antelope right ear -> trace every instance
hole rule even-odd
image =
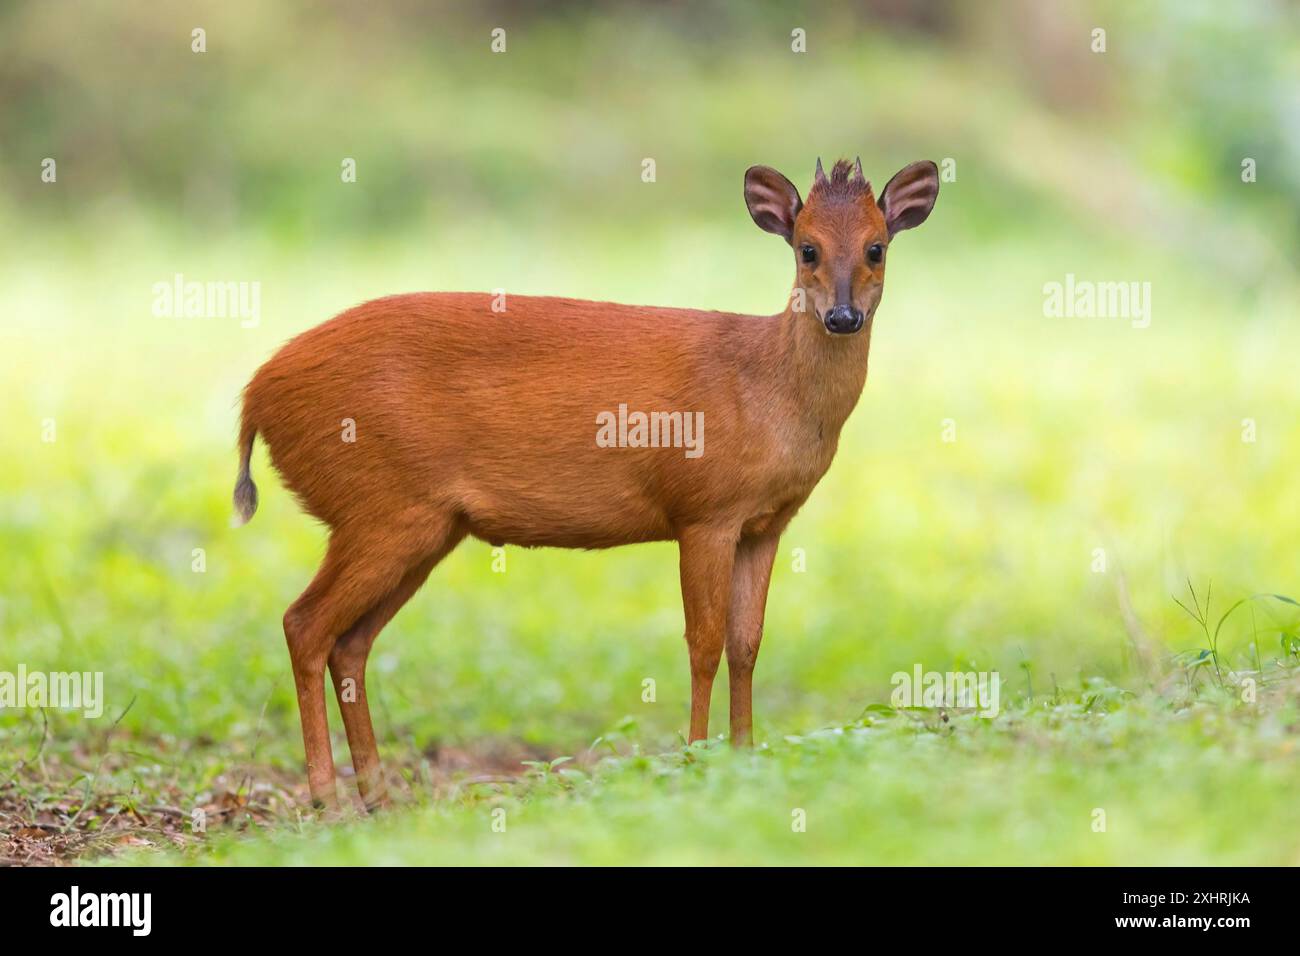
[[[756,224],[765,231],[779,235],[788,243],[792,242],[795,219],[803,205],[797,189],[789,180],[776,170],[765,166],[753,166],[746,171],[744,183],[745,200],[751,216]]]
[[[927,219],[934,205],[939,189],[939,178],[937,165],[929,160],[909,164],[891,178],[877,203],[885,218],[889,236],[893,237],[897,232],[918,226]]]

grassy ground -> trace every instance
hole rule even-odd
[[[214,55],[201,78],[223,111],[212,128],[178,114],[176,126],[231,145],[231,155],[155,129],[100,124],[88,142],[128,134],[178,150],[175,168],[225,155],[230,167],[182,199],[177,172],[117,193],[93,192],[62,157],[59,189],[0,200],[0,217],[26,223],[1,237],[0,670],[103,671],[106,713],[96,720],[52,710],[0,711],[0,857],[11,862],[605,862],[1300,863],[1296,606],[1270,597],[1245,603],[1215,630],[1233,601],[1264,592],[1300,597],[1295,518],[1300,506],[1300,398],[1295,387],[1297,278],[1263,208],[1243,200],[1236,162],[1196,149],[1195,124],[1149,124],[1142,115],[1071,118],[1035,103],[989,64],[872,37],[840,55],[786,59],[787,29],[739,52],[718,37],[660,68],[665,37],[596,20],[574,39],[560,26],[547,49],[526,32],[511,34],[520,58],[479,63],[469,46],[403,59],[408,92],[455,87],[462,95],[415,110],[359,72],[325,95],[276,54],[246,101]],[[958,158],[931,220],[893,246],[867,388],[830,473],[788,531],[777,562],[755,692],[757,752],[682,746],[689,688],[674,548],[661,544],[596,554],[508,549],[502,574],[484,543],[464,544],[379,639],[369,689],[399,805],[391,814],[326,826],[305,816],[301,740],[280,618],[319,562],[324,532],[299,514],[258,449],[254,464],[264,503],[249,527],[229,527],[237,391],[287,337],[364,298],[411,289],[487,289],[756,312],[779,311],[790,284],[790,250],[749,223],[739,193],[743,167],[769,161],[806,185],[815,154],[858,153],[876,182],[916,157]],[[998,671],[1004,680],[999,716],[888,710],[893,673],[926,670]],[[1070,273],[1082,279],[1152,283],[1151,323],[1044,317],[1043,286]],[[155,318],[151,288],[179,272],[193,279],[261,281],[262,320]],[[84,79],[145,95],[155,83],[125,57],[113,73]],[[356,191],[339,195],[337,155],[362,154]],[[854,111],[820,90],[888,90]],[[725,726],[725,679],[714,697],[714,729]],[[640,182],[642,156],[658,157],[658,182]],[[1206,629],[1174,601],[1199,611],[1213,585]],[[171,211],[164,221],[144,211],[146,195]],[[394,181],[413,194],[394,214]],[[340,765],[347,750],[332,712]],[[638,36],[639,52],[610,40]]]
[[[1293,535],[1277,521],[1291,506],[1300,439],[1288,372],[1295,331],[1248,332],[1202,315],[1158,314],[1149,329],[1009,317],[997,295],[971,297],[961,313],[940,304],[956,282],[989,282],[967,261],[929,253],[921,233],[894,260],[867,392],[848,428],[839,461],[782,543],[757,681],[757,755],[681,749],[688,685],[673,548],[663,544],[596,554],[508,550],[506,573],[495,573],[487,546],[471,542],[452,556],[380,640],[372,666],[376,718],[405,811],[358,825],[323,829],[302,819],[300,738],[278,617],[311,575],[323,534],[299,515],[259,455],[265,505],[247,528],[228,527],[234,395],[258,357],[289,331],[359,296],[340,267],[276,272],[286,310],[256,330],[158,319],[147,331],[99,326],[140,306],[152,264],[102,262],[99,282],[58,283],[59,267],[8,278],[31,325],[11,351],[3,536],[5,659],[34,669],[105,671],[105,716],[29,711],[2,715],[5,854],[14,860],[144,853],[175,843],[177,859],[251,861],[606,861],[1297,862],[1295,815],[1295,607],[1272,599],[1252,602],[1233,613],[1219,635],[1220,679],[1201,629],[1174,600],[1213,581],[1211,630],[1230,602],[1256,592],[1296,593]],[[927,668],[999,671],[1005,712],[995,720],[866,712],[890,701],[892,673]],[[378,291],[405,286],[400,259],[360,264]],[[1229,670],[1268,674],[1256,704],[1243,703]],[[1017,249],[988,251],[1011,295],[1017,292]],[[1259,417],[1257,442],[1241,442],[1240,418]],[[791,833],[794,809],[808,810],[807,833]],[[523,763],[574,757],[547,774]],[[785,259],[755,236],[754,258]],[[1092,833],[1093,809],[1107,811],[1107,834]],[[57,440],[39,441],[44,418],[57,419]],[[491,830],[494,807],[507,810],[506,834]],[[725,691],[719,681],[714,726],[725,721]],[[942,441],[942,419],[956,419],[957,441]],[[207,833],[192,833],[193,810],[206,814]],[[655,703],[641,700],[646,678],[656,681]]]
[[[573,769],[537,769],[525,783],[467,783],[439,792],[440,802],[370,824],[256,841],[220,838],[212,852],[222,862],[730,864],[1156,864],[1213,863],[1291,865],[1300,864],[1300,847],[1278,834],[1294,833],[1300,814],[1288,793],[1294,782],[1296,712],[1244,716],[1213,707],[1174,708],[1145,701],[1099,705],[1090,693],[1084,701],[1063,699],[1008,713],[1000,722],[874,716],[846,726],[786,739],[753,755],[699,748],[660,757],[624,756]]]

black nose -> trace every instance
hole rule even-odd
[[[862,312],[848,305],[837,305],[827,312],[824,318],[825,327],[832,333],[839,334],[850,334],[858,332],[863,326],[864,320]]]

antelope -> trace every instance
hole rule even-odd
[[[326,667],[337,693],[360,796],[369,809],[387,801],[365,689],[366,662],[378,633],[467,535],[498,546],[598,549],[649,541],[676,540],[691,679],[689,741],[708,737],[711,688],[725,649],[728,664],[731,741],[750,744],[753,672],[760,645],[770,577],[781,534],[832,463],[842,427],[864,388],[872,323],[880,301],[889,246],[897,233],[925,222],[938,195],[938,169],[932,161],[909,164],[890,179],[877,200],[858,162],[838,161],[827,176],[819,159],[806,203],[785,175],[759,165],[744,173],[744,198],[755,224],[789,243],[795,259],[794,288],[783,312],[758,316],[545,297],[510,296],[503,315],[487,293],[419,293],[395,295],[363,303],[292,339],[258,370],[244,390],[234,505],[240,524],[252,518],[259,497],[249,469],[255,437],[261,434],[273,465],[305,510],[330,528],[320,570],[282,618],[301,719],[311,797],[317,807],[338,808],[324,687]],[[678,412],[698,424],[699,455],[662,444],[597,441],[620,407],[644,412]]]

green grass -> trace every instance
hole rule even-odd
[[[947,308],[943,289],[984,279],[970,260],[934,256],[921,233],[897,254],[873,349],[871,378],[831,472],[784,537],[755,687],[759,754],[680,753],[689,688],[673,547],[657,545],[599,553],[507,550],[507,572],[494,574],[487,545],[470,542],[452,556],[378,641],[371,688],[384,755],[405,779],[399,814],[325,830],[300,820],[301,745],[279,615],[310,577],[324,540],[257,458],[265,503],[249,527],[229,528],[235,393],[260,357],[292,331],[361,296],[351,273],[369,276],[368,293],[406,287],[401,260],[373,259],[344,270],[277,262],[278,300],[295,305],[247,331],[220,320],[156,320],[146,314],[152,264],[92,260],[90,281],[60,283],[60,262],[7,283],[28,331],[11,352],[3,493],[4,660],[36,669],[103,669],[108,706],[99,722],[56,713],[1,715],[8,829],[43,821],[53,834],[87,829],[71,856],[176,842],[178,859],[249,861],[489,861],[1296,862],[1294,686],[1240,704],[1196,660],[1206,637],[1173,599],[1213,578],[1215,620],[1232,600],[1260,591],[1296,594],[1293,533],[1283,522],[1300,458],[1290,363],[1296,333],[1266,312],[1243,332],[1200,314],[1158,315],[1149,330],[1008,315],[998,295]],[[1003,716],[920,731],[906,717],[853,726],[866,707],[889,702],[891,675],[919,663],[929,670],[998,670],[1004,678]],[[1234,613],[1218,639],[1225,670],[1264,667],[1293,661],[1294,607],[1259,601]],[[1033,296],[1032,271],[1012,249],[990,251],[1009,295]],[[520,759],[581,758],[546,781],[463,782],[523,771]],[[664,754],[592,763],[590,743],[628,717],[619,753]],[[784,284],[784,257],[757,237],[748,259],[779,260],[766,284]],[[194,807],[219,808],[203,838],[182,825]],[[1093,680],[1108,688],[1105,708],[1081,713]],[[1240,417],[1259,418],[1257,442],[1241,443]],[[508,810],[507,834],[489,830],[491,806]],[[715,692],[714,727],[725,726],[725,681]],[[808,833],[789,831],[793,808],[809,810]],[[1108,833],[1091,832],[1093,807],[1108,811]],[[40,441],[43,418],[57,419],[57,441]],[[957,420],[957,441],[941,441],[942,419]],[[206,549],[206,572],[192,571],[192,549]],[[644,679],[656,680],[656,703],[641,702]],[[1096,547],[1106,548],[1106,571],[1092,570]],[[347,752],[335,717],[336,755]]]
[[[1294,702],[1264,713],[1204,702],[1178,708],[1163,702],[1135,701],[1109,687],[1095,686],[1087,693],[1015,708],[992,721],[969,716],[876,713],[845,726],[788,738],[754,753],[737,753],[716,742],[659,756],[586,754],[583,765],[536,766],[524,781],[449,784],[411,808],[344,826],[315,823],[240,836],[220,835],[179,855],[177,860],[248,864],[871,864],[1296,865],[1300,851],[1294,837],[1300,814],[1292,795],[1296,756]],[[135,854],[132,862],[153,862],[155,857]]]

